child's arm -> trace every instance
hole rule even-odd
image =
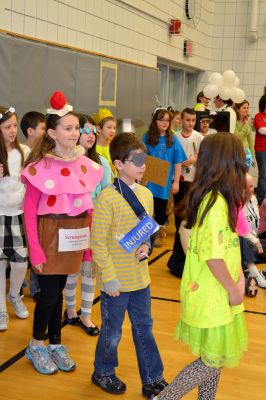
[[[121,286],[116,274],[116,270],[110,254],[108,240],[110,235],[112,235],[112,229],[114,222],[112,199],[112,195],[107,189],[102,192],[99,197],[95,208],[92,227],[91,238],[91,248],[93,252],[93,261],[95,262],[104,287],[105,292],[112,296],[117,294]]]
[[[179,189],[179,185],[181,170],[181,163],[176,163],[174,166],[174,179],[171,188],[171,192],[174,194],[178,193]]]
[[[37,214],[38,204],[41,196],[41,192],[28,181],[26,187],[26,191],[23,204],[24,214],[24,220],[27,239],[29,250],[31,264],[41,271],[42,267],[42,264],[46,262],[47,260],[45,253],[40,244],[38,235]]]
[[[229,295],[229,301],[230,305],[234,306],[243,303],[244,287],[244,279],[242,269],[237,283],[235,283],[230,274],[223,259],[212,259],[207,261],[207,265],[215,277],[222,285],[227,291]]]

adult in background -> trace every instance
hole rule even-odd
[[[235,105],[235,110],[237,118],[235,132],[234,132],[239,138],[243,144],[245,150],[248,149],[252,155],[252,159],[253,163],[256,163],[254,146],[253,144],[252,135],[252,131],[250,123],[249,112],[249,103],[246,99],[242,103],[236,104]]]
[[[234,133],[235,132],[236,122],[237,119],[236,114],[233,108],[232,107],[233,103],[231,99],[225,100],[221,99],[218,95],[217,97],[215,97],[213,101],[216,108],[215,107],[215,111],[221,112],[222,111],[228,111],[230,114],[230,133]]]
[[[256,158],[258,166],[258,177],[257,196],[258,204],[260,205],[264,199],[266,195],[266,95],[263,95],[259,101],[259,113],[255,114],[254,125],[256,130],[255,143],[255,150]]]

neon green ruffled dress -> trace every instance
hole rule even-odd
[[[175,333],[176,338],[189,345],[191,352],[200,357],[205,364],[210,367],[234,367],[238,365],[243,354],[247,349],[248,335],[243,313],[244,309],[243,304],[236,306],[230,306],[228,293],[211,272],[206,261],[212,259],[223,259],[233,279],[237,282],[241,269],[241,259],[239,241],[237,233],[231,231],[228,221],[228,212],[227,205],[222,195],[218,195],[216,202],[206,216],[201,226],[195,225],[192,229],[181,286],[181,317]],[[202,203],[199,212],[199,218],[207,203],[211,194],[207,194]]]

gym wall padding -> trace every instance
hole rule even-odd
[[[49,98],[56,89],[64,92],[69,102],[77,112],[92,113],[99,108],[100,60],[117,64],[117,89],[116,107],[109,107],[117,118],[135,118],[142,121],[147,125],[150,120],[152,111],[156,106],[153,99],[155,94],[159,94],[160,74],[158,70],[131,64],[73,50],[8,35],[3,33],[0,37],[0,105],[14,106],[20,118],[27,111],[34,110],[45,112],[49,104]],[[110,83],[107,78],[108,74],[104,75],[102,93],[110,93]],[[113,81],[113,74],[109,75]]]

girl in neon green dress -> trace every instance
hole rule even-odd
[[[245,154],[240,140],[232,134],[215,134],[206,137],[201,144],[198,157],[196,175],[187,199],[185,214],[188,228],[192,228],[188,251],[181,286],[181,313],[180,320],[176,329],[176,337],[188,345],[192,353],[200,357],[184,368],[169,386],[164,389],[154,400],[178,400],[198,385],[198,400],[214,400],[222,367],[234,367],[238,365],[243,353],[247,348],[247,332],[243,312],[244,278],[241,266],[239,241],[236,229],[237,210],[244,204],[244,194],[246,183]]]

